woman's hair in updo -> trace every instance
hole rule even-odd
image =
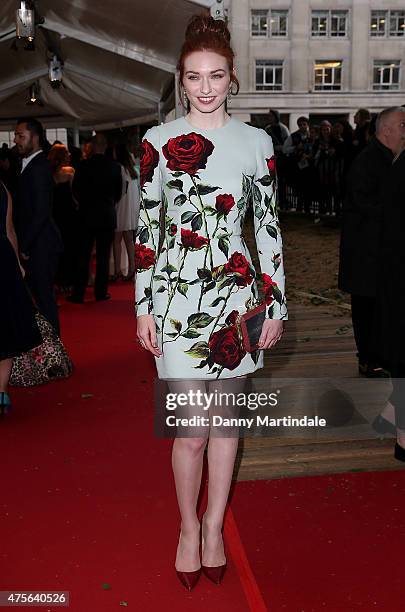
[[[186,30],[185,39],[181,51],[177,66],[179,73],[179,82],[182,86],[184,74],[184,65],[186,57],[190,54],[196,51],[211,51],[223,56],[227,61],[229,69],[231,72],[231,84],[235,83],[236,87],[235,96],[239,90],[239,82],[232,71],[234,67],[234,53],[230,44],[231,36],[225,21],[219,19],[217,20],[206,14],[201,14],[193,16],[190,21]]]

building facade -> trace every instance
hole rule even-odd
[[[236,58],[237,75],[241,86],[239,95],[232,99],[230,112],[244,121],[255,121],[272,108],[278,109],[291,129],[296,129],[296,120],[301,114],[314,118],[345,116],[352,122],[354,113],[362,106],[376,113],[386,107],[405,104],[405,0],[230,0],[228,16]]]

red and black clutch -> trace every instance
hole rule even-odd
[[[263,325],[265,318],[266,308],[266,304],[263,302],[241,315],[240,314],[236,320],[236,324],[238,331],[241,344],[246,352],[251,352],[255,351],[259,348],[258,344],[262,330]]]

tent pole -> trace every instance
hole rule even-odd
[[[76,124],[73,128],[73,143],[75,147],[80,147],[80,146],[79,128]]]

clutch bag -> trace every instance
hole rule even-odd
[[[259,348],[258,344],[262,330],[263,325],[265,318],[266,308],[266,304],[262,302],[237,318],[236,323],[239,335],[239,339],[243,348],[247,352],[251,352],[255,351]]]

